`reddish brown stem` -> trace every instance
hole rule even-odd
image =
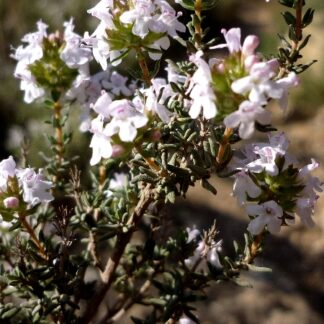
[[[151,84],[151,77],[147,64],[146,60],[143,53],[141,49],[139,49],[137,50],[138,58],[138,62],[142,72],[143,79],[147,86],[150,86]]]
[[[224,159],[224,155],[226,151],[226,146],[228,145],[229,141],[230,138],[233,133],[233,130],[230,128],[226,128],[224,132],[224,133],[222,141],[219,146],[218,153],[216,159],[217,163],[220,165],[221,165]]]
[[[262,233],[255,236],[254,237],[252,244],[250,248],[250,254],[244,258],[244,263],[249,264],[253,263],[254,259],[256,258],[259,253],[260,248],[262,243],[263,237],[263,231]]]
[[[32,240],[37,247],[41,256],[45,259],[48,259],[46,252],[41,243],[38,239],[35,233],[33,228],[31,226],[27,221],[26,219],[26,215],[23,213],[19,213],[19,219],[21,223],[27,231],[29,234]]]

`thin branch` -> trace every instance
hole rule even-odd
[[[217,164],[220,166],[221,166],[224,161],[224,157],[226,150],[227,144],[228,146],[229,140],[230,138],[233,133],[233,130],[230,128],[226,128],[224,132],[223,138],[222,141],[219,146],[218,153],[216,159]]]
[[[58,100],[54,105],[54,110],[55,130],[55,137],[56,143],[55,148],[56,152],[55,156],[56,168],[59,170],[61,167],[63,162],[64,156],[63,158],[64,151],[63,134],[62,125],[61,127],[62,113],[62,106],[61,104]],[[57,174],[53,176],[53,181],[56,185],[59,179],[59,174]]]
[[[38,249],[41,256],[46,260],[48,259],[48,257],[46,253],[44,248],[39,240],[36,235],[33,228],[32,228],[28,222],[27,222],[25,213],[21,212],[19,212],[19,219],[21,223],[27,231],[29,234],[33,242],[34,242]]]
[[[98,309],[103,301],[106,294],[110,288],[113,282],[114,278],[115,272],[124,253],[125,249],[144,214],[147,209],[153,200],[151,187],[149,184],[142,192],[141,197],[130,218],[127,223],[130,227],[126,233],[122,232],[118,234],[114,251],[112,255],[108,260],[104,271],[101,275],[102,282],[102,286],[94,297],[93,297],[80,321],[80,323],[84,324],[89,323],[96,314]]]

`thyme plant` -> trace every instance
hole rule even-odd
[[[282,226],[289,226],[299,219],[305,226],[313,226],[313,211],[322,183],[310,174],[319,164],[314,160],[304,167],[288,152],[289,143],[285,134],[277,131],[272,124],[269,103],[275,100],[282,110],[286,110],[289,91],[300,84],[299,75],[312,64],[301,62],[303,50],[310,40],[310,35],[305,35],[306,27],[312,22],[314,11],[302,0],[278,0],[286,8],[283,17],[288,26],[288,35],[280,35],[281,44],[277,56],[266,58],[258,52],[259,38],[252,34],[241,40],[241,28],[224,29],[211,40],[204,22],[205,12],[216,6],[217,0],[177,0],[178,4],[191,13],[191,20],[185,27],[181,15],[165,0],[102,0],[87,11],[100,22],[95,31],[81,36],[74,32],[73,19],[63,25],[65,30],[48,33],[46,24],[38,22],[36,32],[25,35],[12,56],[18,62],[14,74],[20,80],[25,102],[30,103],[36,101],[48,108],[48,120],[54,131],[47,137],[52,154],[47,156],[42,171],[19,163],[11,156],[0,162],[0,212],[1,216],[0,293],[0,318],[3,323],[107,323],[121,322],[135,303],[146,306],[146,318],[131,318],[134,323],[200,323],[194,308],[194,302],[207,298],[206,287],[212,283],[230,281],[238,283],[242,271],[269,271],[254,264],[255,258],[262,252],[264,237],[270,233],[278,233]],[[177,196],[185,197],[190,186],[200,185],[212,195],[216,195],[218,190],[208,180],[213,176],[234,178],[233,194],[245,209],[250,222],[243,236],[245,244],[235,243],[232,257],[224,254],[216,223],[202,232],[194,227],[170,233],[165,213],[166,207],[175,203]],[[91,186],[82,181],[86,172],[78,170],[78,161],[66,158],[72,134],[66,131],[71,105],[77,102],[81,108],[80,131],[91,133]],[[181,61],[168,60],[165,53],[172,39],[179,42],[186,50],[187,56]],[[268,133],[268,142],[245,142],[259,132]],[[137,67],[123,66],[129,75],[121,74],[120,69],[130,56]],[[99,63],[103,71],[92,75],[89,64]]]

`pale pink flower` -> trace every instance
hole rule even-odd
[[[255,235],[260,234],[263,230],[266,225],[270,233],[278,233],[282,224],[282,220],[283,212],[282,207],[278,205],[275,201],[271,200],[259,205],[250,204],[252,205],[246,205],[247,213],[251,216],[257,216],[248,224],[248,231]]]
[[[235,128],[239,126],[239,135],[242,139],[246,139],[251,137],[254,131],[255,127],[255,123],[256,121],[262,125],[270,124],[271,120],[271,113],[263,108],[257,103],[248,101],[244,101],[239,105],[239,110],[234,112],[229,115],[224,119],[224,123],[227,127],[231,128]]]

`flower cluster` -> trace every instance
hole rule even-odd
[[[137,81],[129,81],[129,79],[116,71],[112,71],[110,68],[105,71],[99,72],[91,76],[79,78],[78,83],[74,83],[74,87],[69,90],[67,94],[68,98],[72,100],[77,100],[78,104],[82,107],[83,111],[81,115],[81,119],[80,130],[84,132],[89,131],[91,124],[91,109],[102,94],[103,92],[108,92],[111,99],[131,98],[134,94],[137,87]]]
[[[266,225],[269,232],[274,233],[278,233],[282,225],[286,225],[294,223],[296,213],[301,219],[302,223],[308,226],[313,226],[314,223],[312,219],[315,203],[318,198],[317,192],[322,192],[322,184],[318,178],[311,176],[310,172],[318,167],[318,163],[314,160],[308,165],[300,169],[294,167],[295,159],[286,152],[289,144],[284,134],[280,133],[269,137],[269,144],[264,143],[248,145],[243,151],[245,158],[241,160],[241,167],[237,168],[240,170],[235,176],[235,181],[233,191],[234,196],[236,196],[240,204],[244,205],[248,214],[253,218],[247,229],[253,234],[258,234],[262,232]]]
[[[30,103],[44,96],[46,89],[50,91],[63,89],[67,91],[78,76],[84,79],[88,74],[88,63],[92,58],[92,54],[90,49],[80,46],[82,37],[74,32],[73,19],[68,22],[64,23],[65,30],[63,36],[59,33],[51,34],[46,33],[48,26],[41,21],[37,23],[38,31],[25,35],[22,39],[26,46],[20,45],[15,51],[12,57],[18,61],[14,74],[17,78],[21,79],[21,88],[25,93],[24,98],[25,102]]]
[[[124,151],[122,146],[118,145],[118,142],[131,142],[137,137],[137,129],[144,127],[148,121],[147,117],[136,104],[135,100],[122,99],[113,101],[107,92],[103,92],[92,108],[100,115],[92,121],[90,130],[93,134],[92,140],[90,146],[93,150],[93,154],[90,163],[93,165],[98,163],[101,159],[119,155],[120,151]],[[113,136],[117,145],[113,146],[111,143],[113,142]],[[107,120],[109,122],[104,125]]]
[[[46,180],[41,171],[37,172],[32,168],[18,169],[12,156],[0,162],[0,210],[7,209],[18,210],[23,202],[31,207],[43,202],[49,202],[54,199],[52,195],[49,191],[52,187],[52,182]]]
[[[238,128],[239,136],[244,139],[250,138],[254,131],[256,122],[262,125],[269,125],[271,122],[271,113],[264,109],[270,99],[277,99],[282,109],[287,108],[287,103],[288,91],[290,87],[298,85],[298,79],[295,73],[291,72],[286,78],[276,79],[279,72],[279,62],[275,59],[268,61],[262,61],[260,55],[255,52],[259,44],[259,40],[257,36],[251,35],[247,36],[241,46],[241,30],[238,28],[233,28],[227,31],[222,29],[226,42],[210,48],[215,49],[228,48],[229,52],[229,56],[223,59],[210,59],[208,63],[202,58],[204,54],[200,51],[191,57],[191,61],[197,66],[197,70],[190,79],[190,85],[188,91],[192,100],[191,107],[189,113],[192,118],[197,118],[203,108],[203,115],[207,120],[218,116],[223,120],[226,127],[234,129]]]
[[[266,231],[277,234],[283,226],[293,224],[298,216],[306,226],[313,226],[313,210],[323,183],[310,173],[319,166],[315,160],[299,169],[296,159],[287,152],[289,144],[284,134],[270,134],[268,143],[249,144],[240,150],[239,143],[251,137],[256,129],[266,133],[273,129],[268,103],[277,100],[282,110],[286,109],[289,90],[300,83],[297,75],[311,65],[297,64],[301,51],[307,44],[309,36],[303,38],[303,29],[312,21],[313,9],[302,13],[305,2],[289,0],[278,1],[284,6],[295,9],[296,15],[284,11],[283,15],[289,27],[289,34],[276,59],[267,59],[257,52],[259,38],[251,34],[241,41],[240,28],[222,29],[225,43],[212,46],[216,40],[207,40],[208,34],[202,25],[204,12],[214,7],[218,0],[175,0],[179,5],[193,13],[187,29],[179,20],[180,14],[166,0],[101,0],[87,12],[101,21],[93,34],[76,35],[72,19],[64,24],[64,33],[47,34],[47,25],[38,21],[38,31],[25,35],[13,56],[18,61],[14,75],[21,79],[21,89],[25,91],[25,102],[31,102],[42,97],[50,115],[46,122],[55,130],[48,138],[50,153],[43,156],[47,163],[45,170],[53,182],[47,181],[43,172],[29,168],[18,168],[12,156],[0,162],[0,229],[4,234],[1,240],[1,299],[11,301],[5,305],[0,304],[0,320],[9,322],[29,320],[48,322],[49,318],[83,323],[96,322],[103,316],[107,322],[117,321],[134,304],[147,305],[153,312],[144,320],[133,318],[135,322],[168,323],[178,321],[183,324],[199,323],[191,303],[205,297],[205,290],[211,282],[231,281],[239,283],[240,272],[259,270],[253,263],[261,251],[263,235]],[[250,221],[243,242],[234,242],[234,252],[229,256],[224,255],[222,240],[218,240],[216,222],[205,232],[188,228],[171,237],[167,205],[175,203],[177,196],[186,197],[189,187],[201,183],[203,188],[214,194],[218,191],[209,180],[214,175],[221,177],[235,176],[233,194],[249,215]],[[91,132],[92,166],[101,164],[87,177],[75,158],[67,152],[73,133],[67,131],[71,106],[75,101],[83,108],[80,130]],[[186,49],[187,57],[178,63],[167,59],[166,73],[159,70],[162,53],[171,45],[171,39],[178,40]],[[116,67],[130,53],[134,54],[132,67]],[[95,74],[91,73],[89,64],[93,57],[104,70]],[[110,309],[104,307],[105,295],[115,296],[117,301]],[[187,31],[191,36],[183,41],[178,34]],[[93,283],[87,280],[89,269],[95,274]],[[14,235],[18,238],[14,254],[11,250]],[[83,183],[83,175],[93,183]],[[21,311],[20,302],[28,305]],[[225,53],[212,57],[223,49]],[[89,285],[93,288],[89,299]]]
[[[157,118],[165,123],[169,122],[172,114],[166,107],[165,103],[174,93],[169,83],[164,78],[156,78],[151,80],[151,85],[147,89],[143,85],[137,89],[137,95],[131,96],[127,99],[117,99],[119,94],[124,95],[124,98],[133,93],[135,88],[131,88],[125,86],[126,78],[122,78],[117,72],[112,72],[111,80],[115,76],[124,81],[117,86],[110,88],[106,86],[107,91],[102,91],[101,96],[97,99],[95,103],[90,105],[94,112],[99,115],[91,122],[90,130],[93,134],[92,140],[90,146],[93,150],[93,154],[90,163],[93,165],[97,164],[102,158],[107,158],[120,156],[134,146],[134,142],[139,134],[139,129],[144,130],[144,126],[149,126],[148,122]],[[152,136],[153,141],[155,136]]]
[[[93,48],[93,54],[95,58],[106,71],[108,58],[112,64],[119,64],[124,54],[129,52],[133,48],[138,48],[140,52],[147,51],[151,58],[157,61],[161,56],[161,49],[165,50],[171,45],[168,36],[174,38],[178,37],[177,32],[184,32],[186,29],[184,25],[177,20],[178,16],[182,14],[176,12],[165,0],[143,0],[119,1],[101,0],[97,5],[88,11],[92,15],[99,19],[100,23],[92,36],[85,39]]]

